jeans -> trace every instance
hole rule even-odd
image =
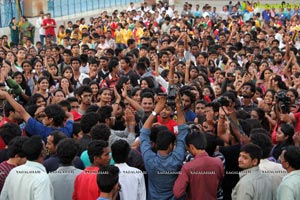
[[[40,35],[40,41],[42,44],[43,47],[44,45],[45,41],[44,43],[45,37],[45,35]]]

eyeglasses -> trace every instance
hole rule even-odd
[[[78,106],[71,106],[72,109],[76,109],[80,107]]]

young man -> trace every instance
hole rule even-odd
[[[117,194],[118,195],[121,188],[119,184],[119,170],[117,167],[113,166],[103,166],[99,171],[98,175],[97,176],[97,183],[99,190],[101,190],[102,191],[100,197],[96,199],[98,200],[113,200],[117,198]]]
[[[192,161],[187,163],[182,167],[181,172],[178,177],[173,187],[173,191],[175,198],[179,198],[186,194],[187,188],[189,188],[187,195],[189,199],[197,200],[198,199],[216,199],[218,186],[219,186],[224,175],[224,167],[220,158],[214,158],[209,156],[205,150],[207,145],[207,141],[204,133],[200,132],[193,131],[187,136],[186,141],[189,152],[196,158]]]
[[[100,191],[95,183],[96,183],[97,176],[98,172],[101,167],[109,164],[110,160],[110,149],[107,142],[99,140],[97,141],[93,141],[89,144],[88,149],[87,148],[89,158],[93,166],[89,167],[85,167],[87,168],[80,174],[76,177],[74,187],[74,191],[72,197],[73,200],[93,200],[97,199],[100,195]]]
[[[300,171],[299,173],[300,165],[300,152],[299,147],[292,146],[288,146],[285,150],[283,150],[280,157],[281,163],[284,169],[286,169],[288,173],[283,179],[277,190],[277,200],[294,199],[299,199],[300,193],[299,185],[300,183]]]
[[[184,91],[180,91],[181,95],[182,103],[184,108],[183,109],[185,114],[185,118],[187,122],[194,122],[194,121],[197,116],[192,110],[192,106],[195,101],[195,95],[189,90],[182,90]]]
[[[178,113],[178,125],[179,132],[177,138],[169,131],[159,131],[157,134],[156,144],[157,146],[157,152],[156,153],[152,151],[150,139],[150,130],[155,119],[157,114],[161,112],[164,108],[166,103],[166,97],[160,97],[160,99],[151,115],[147,119],[141,131],[140,139],[141,145],[141,151],[149,179],[149,192],[152,199],[173,199],[173,186],[176,179],[179,171],[182,166],[184,160],[185,152],[185,138],[188,133],[188,128],[182,111],[180,102],[179,98],[176,98],[176,109]],[[176,146],[174,150],[175,141],[176,139]]]
[[[52,37],[53,42],[56,42],[56,33],[55,35],[56,22],[52,17],[51,19],[51,15],[49,12],[46,16],[46,19],[43,20],[43,25],[42,23],[44,30],[45,28],[45,35],[51,35]]]
[[[72,164],[73,161],[78,152],[79,148],[78,144],[73,139],[67,138],[63,139],[58,143],[57,148],[57,155],[59,159],[60,165],[60,166],[57,170],[49,174],[49,177],[53,186],[54,194],[54,199],[59,200],[61,200],[72,199],[72,195],[74,190],[74,184],[76,176],[80,174],[83,171],[74,167]]]
[[[66,138],[68,138],[62,132],[58,131],[54,131],[52,132],[51,132],[47,139],[46,147],[48,152],[49,156],[43,163],[44,167],[45,166],[47,173],[52,172],[58,169],[60,164],[58,155],[57,154],[57,146],[60,141]],[[82,162],[79,157],[76,157],[73,162],[76,168],[83,169],[84,169],[84,166]]]
[[[46,148],[40,136],[35,135],[30,138],[24,143],[22,148],[27,158],[27,162],[23,165],[13,168],[10,172],[4,184],[3,189],[0,196],[0,199],[40,199],[53,200],[53,190],[51,182],[45,168],[41,163],[42,163],[46,155]]]
[[[113,160],[115,161],[115,166],[119,167],[120,173],[120,183],[122,190],[121,192],[120,190],[120,198],[126,200],[145,200],[146,198],[146,192],[144,176],[142,171],[136,168],[128,166],[126,163],[131,148],[130,147],[128,143],[124,140],[118,140],[112,144],[111,148]]]
[[[27,160],[24,153],[22,149],[22,147],[25,141],[29,138],[20,136],[15,138],[9,143],[8,148],[8,155],[9,159],[6,161],[1,162],[0,167],[1,172],[0,175],[0,192],[1,192],[6,178],[11,170],[17,166],[25,164],[25,163]]]
[[[252,144],[248,144],[243,146],[240,152],[240,155],[238,160],[239,166],[244,171],[240,172],[240,179],[235,187],[232,192],[232,200],[238,200],[247,198],[248,199],[272,199],[273,194],[272,189],[272,180],[270,176],[262,173],[259,169],[259,165],[262,155],[262,151],[260,147],[256,145]]]
[[[82,115],[85,114],[85,113],[87,109],[91,104],[92,92],[91,88],[88,86],[85,85],[80,87],[76,90],[77,98],[79,99],[80,103],[78,110],[78,113]]]

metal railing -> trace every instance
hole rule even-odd
[[[128,5],[129,7],[130,2],[135,2],[133,3],[141,2],[141,0],[48,0],[48,12],[50,12],[54,18],[56,17],[60,17],[77,14],[86,12],[96,10],[115,7],[117,10],[119,5],[120,6]],[[18,20],[18,9],[21,15],[23,9],[24,1],[16,0],[2,0],[0,3],[0,28],[8,27],[12,17],[16,17]],[[21,2],[21,5],[17,4]]]
[[[117,10],[118,6],[124,5],[128,5],[129,7],[130,2],[140,2],[140,0],[49,0],[48,3],[48,11],[55,17],[59,17],[71,15],[79,13],[82,13],[95,10],[109,8],[116,7]]]

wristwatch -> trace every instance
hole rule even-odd
[[[158,114],[154,111],[152,111],[152,115],[155,116]]]

